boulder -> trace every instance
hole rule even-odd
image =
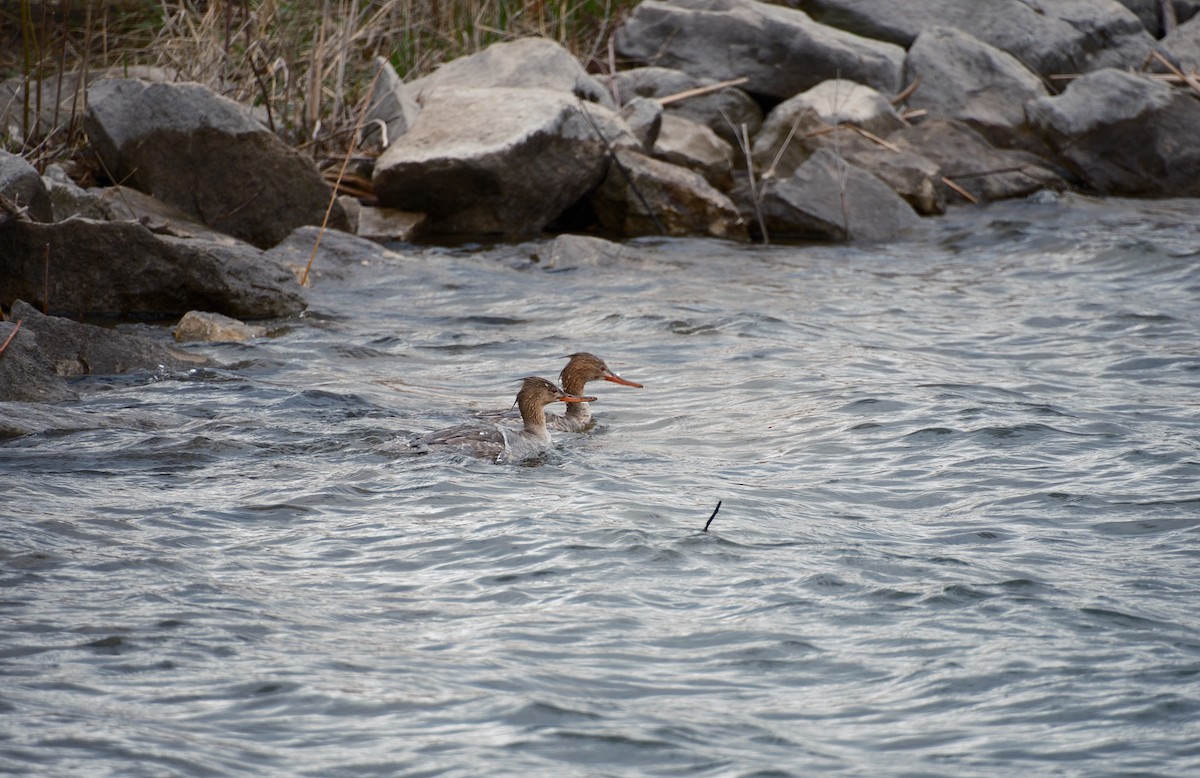
[[[429,75],[410,82],[406,90],[419,103],[424,104],[431,95],[441,89],[526,88],[556,91],[585,101],[597,103],[615,110],[616,106],[611,96],[566,49],[554,41],[543,38],[522,38],[514,41],[495,43],[478,53],[458,58],[442,65]]]
[[[1161,41],[1161,47],[1167,56],[1178,68],[1186,73],[1195,74],[1200,72],[1200,16],[1196,16],[1187,22],[1179,26]]]
[[[78,125],[84,115],[86,87],[97,80],[110,77],[135,78],[150,81],[174,81],[177,73],[163,68],[136,65],[110,69],[95,69],[87,71],[85,75],[77,71],[69,71],[48,76],[38,81],[17,77],[0,82],[0,134],[24,140],[27,144],[32,138],[44,138],[56,131],[65,132]],[[28,131],[25,112],[26,99],[30,110]]]
[[[596,133],[615,134],[622,130],[630,145],[640,145],[614,114],[586,104],[563,92],[541,89],[439,89],[426,96],[422,112],[409,132],[392,144],[377,161],[372,182],[380,205],[428,214],[430,232],[444,233],[521,235],[538,232],[602,181],[608,165],[608,149]]]
[[[883,144],[873,139],[869,139],[847,126],[837,132],[819,138],[820,147],[836,154],[854,166],[871,173],[904,199],[918,214],[933,215],[945,213],[946,203],[940,168],[934,161],[909,149],[900,149],[889,143]]]
[[[399,242],[411,242],[418,239],[424,231],[427,220],[426,214],[385,207],[371,206],[362,206],[359,212],[358,225],[356,232],[358,236],[378,243]]]
[[[369,141],[376,140],[384,149],[411,128],[421,108],[409,92],[407,86],[399,76],[390,62],[382,57],[376,57],[375,63],[379,71],[369,105],[365,116],[364,139]]]
[[[1065,189],[1066,183],[1039,158],[1025,151],[997,149],[981,135],[963,123],[949,119],[934,119],[894,133],[886,139],[897,147],[924,156],[937,164],[941,174],[980,202],[1025,196],[1045,188]],[[942,184],[944,197],[950,202],[962,202],[965,198],[952,187]]]
[[[619,265],[631,260],[635,256],[632,250],[624,244],[593,236],[569,234],[562,234],[549,241],[532,247],[530,251],[530,258],[544,269],[559,271],[584,267],[609,267]]]
[[[653,156],[664,161],[690,169],[703,175],[708,182],[719,190],[728,191],[732,186],[734,159],[733,149],[705,125],[677,116],[668,114],[663,116],[661,130],[653,149]]]
[[[924,110],[935,116],[960,120],[972,127],[995,145],[1012,145],[1028,132],[1024,108],[1025,102],[1049,94],[1041,80],[1011,55],[986,43],[963,31],[947,27],[934,27],[920,33],[909,50],[906,67],[906,78],[910,83],[919,80],[919,85],[907,101],[910,108]]]
[[[1057,0],[1047,3],[1034,3],[1023,0],[906,0],[902,11],[876,0],[804,0],[803,6],[817,20],[853,33],[909,47],[923,31],[936,26],[956,28],[1014,56],[1031,70],[1044,78],[1056,74],[1085,72],[1102,65],[1092,59],[1100,53],[1106,60],[1118,54],[1124,65],[1137,68],[1153,46],[1153,40],[1134,14],[1115,0]]]
[[[182,351],[144,337],[41,313],[23,300],[13,302],[10,316],[36,335],[42,355],[52,365],[56,375],[67,378],[89,375],[110,375],[139,371],[186,370],[210,364],[207,358]]]
[[[638,62],[678,69],[698,78],[728,80],[744,76],[749,79],[743,88],[749,93],[771,100],[784,100],[827,79],[841,77],[871,86],[888,94],[899,90],[904,51],[898,46],[854,35],[817,23],[801,11],[753,0],[645,0],[635,8],[616,33],[616,50],[620,55]]]
[[[880,180],[824,149],[816,152],[789,177],[764,182],[760,202],[761,213],[770,238],[871,241],[895,239],[919,227],[920,219],[910,206]]]
[[[210,312],[190,311],[182,317],[172,330],[174,338],[177,342],[240,342],[264,336],[268,332],[265,326],[247,324],[237,319]]]
[[[789,99],[786,103],[793,107],[804,105],[811,107],[823,122],[830,125],[851,124],[877,135],[884,136],[906,125],[886,97],[870,87],[844,79],[832,79],[824,81],[808,90]]]
[[[323,223],[332,193],[313,163],[253,119],[246,108],[197,84],[154,84],[128,79],[105,79],[89,88],[85,127],[92,146],[115,181],[128,184],[184,211],[196,220],[262,248],[272,246],[300,225]],[[343,230],[348,226],[340,206],[334,203],[328,225]]]
[[[212,310],[239,317],[271,317],[297,314],[306,307],[300,289],[291,273],[250,245],[180,238],[154,232],[139,222],[106,222],[74,218],[55,224],[12,222],[0,226],[0,277],[6,280],[0,291],[0,304],[6,305],[19,298],[43,304],[48,289],[50,310],[76,315],[135,316],[178,316],[191,309]]]
[[[196,221],[188,214],[141,191],[126,186],[96,187],[83,190],[68,179],[64,181],[61,174],[53,172],[45,177],[55,211],[55,221],[62,221],[74,217],[105,221],[129,221],[141,223],[157,234],[186,238],[198,238],[231,246],[245,247],[246,244],[227,234]]]
[[[747,235],[745,225],[732,201],[714,188],[698,173],[628,150],[619,150],[603,184],[591,198],[592,207],[604,228],[624,236],[653,235],[670,235],[675,236],[700,235],[731,239],[745,239]]]
[[[18,402],[39,403],[51,403],[75,400],[78,396],[65,379],[56,372],[53,364],[47,357],[34,329],[26,326],[24,321],[16,318],[10,321],[0,321],[0,344],[9,343],[0,354],[0,403]],[[0,407],[0,438],[26,434],[38,428],[27,425],[13,425],[10,417],[15,416],[8,408]]]
[[[1192,197],[1200,196],[1200,104],[1190,93],[1149,78],[1113,69],[1094,72],[1074,81],[1062,95],[1037,99],[1026,104],[1030,122],[1042,132],[1068,168],[1094,190],[1100,194]]]
[[[1146,30],[1155,38],[1162,38],[1167,35],[1176,27],[1194,17],[1200,9],[1200,0],[1175,0],[1166,3],[1162,0],[1118,0],[1137,16]]]
[[[634,97],[622,106],[619,115],[639,141],[644,151],[651,152],[656,142],[661,129],[664,112],[662,107],[656,100],[640,97]]]
[[[0,149],[0,198],[4,198],[5,202],[0,202],[0,223],[19,214],[35,221],[45,222],[53,220],[53,209],[49,193],[41,177],[33,167],[21,157]]]
[[[322,235],[318,227],[305,226],[297,229],[282,242],[265,253],[267,257],[290,269],[297,277],[301,276],[311,259],[310,277],[318,279],[341,279],[347,277],[354,268],[366,267],[385,261],[396,259],[399,255],[382,247],[376,242],[364,236],[357,236],[328,230]],[[317,250],[315,258],[312,253],[315,246]]]
[[[748,136],[753,137],[762,126],[763,113],[757,102],[740,88],[728,87],[683,98],[677,96],[718,82],[714,79],[694,77],[682,71],[663,67],[650,66],[621,71],[615,75],[615,88],[620,100],[624,102],[637,97],[658,99],[671,98],[664,106],[664,111],[704,124],[732,146],[739,147],[740,126],[746,125]]]
[[[836,129],[822,121],[816,111],[805,100],[793,99],[780,104],[768,114],[759,133],[753,138],[752,153],[755,166],[765,176],[787,177],[821,146],[820,138],[833,132]]]

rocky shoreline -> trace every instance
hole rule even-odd
[[[1102,196],[1197,197],[1200,185],[1200,0],[1080,0],[1042,5],[1020,0],[911,0],[901,14],[862,0],[802,0],[791,7],[748,0],[644,0],[616,32],[612,53],[628,66],[607,74],[590,73],[561,46],[543,38],[499,43],[405,84],[384,60],[361,128],[378,153],[355,158],[355,171],[372,185],[361,197],[338,196],[310,159],[283,143],[252,110],[197,84],[170,82],[169,74],[146,71],[139,78],[91,76],[84,122],[90,145],[114,186],[82,189],[57,165],[40,173],[18,156],[0,152],[0,300],[9,320],[0,324],[0,400],[59,401],[73,396],[64,379],[86,372],[184,368],[192,357],[130,341],[128,360],[81,357],[99,339],[118,349],[102,328],[66,321],[93,317],[177,319],[191,312],[186,338],[228,339],[262,334],[233,320],[290,317],[305,310],[304,286],[333,251],[380,250],[367,240],[450,240],[469,235],[513,239],[556,233],[589,233],[615,240],[642,235],[703,236],[732,240],[897,240],[949,207],[1069,188]],[[12,128],[24,84],[0,84],[0,118]],[[37,102],[45,113],[62,107],[46,78]]]

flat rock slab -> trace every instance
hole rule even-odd
[[[636,7],[616,34],[616,49],[622,56],[647,64],[677,69],[699,78],[725,80],[747,77],[743,90],[773,100],[784,100],[825,80],[839,77],[865,84],[889,95],[899,90],[905,50],[893,44],[861,37],[814,21],[801,11],[753,0],[647,0]]]
[[[302,291],[291,272],[248,244],[231,244],[158,235],[139,222],[106,222],[75,218],[50,225],[19,221],[0,225],[0,277],[6,280],[0,291],[0,304],[8,305],[18,298],[45,305],[48,291],[48,310],[74,315],[177,317],[190,310],[210,310],[241,318],[263,318],[293,315],[306,308]]]
[[[105,79],[88,89],[88,108],[84,123],[90,142],[112,177],[177,207],[198,221],[262,248],[273,246],[298,226],[323,223],[332,192],[311,160],[306,158],[252,118],[246,108],[197,84],[148,83],[131,79]],[[341,207],[334,203],[328,226],[345,230],[349,226]]]

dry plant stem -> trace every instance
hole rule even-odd
[[[18,320],[15,326],[3,343],[0,347],[0,353],[1,355],[15,337],[23,322],[23,320]]]
[[[50,246],[49,242],[46,242],[44,252],[44,280],[43,303],[43,315],[49,315],[49,290]]]
[[[846,125],[851,129],[866,138],[891,151],[899,153],[901,149],[895,145],[880,137],[862,128],[855,125]]]
[[[1151,55],[1171,71],[1177,77],[1181,79],[1198,95],[1200,95],[1200,80],[1195,77],[1184,73],[1180,70],[1159,52],[1156,49]]]
[[[377,68],[375,75],[372,79],[362,103],[360,114],[334,185],[331,189],[330,199],[323,219],[322,224],[300,282],[302,286],[307,286],[310,272],[328,223],[332,209],[338,195],[338,190],[347,168],[362,127],[365,122],[366,114],[369,109],[376,84],[383,69]]]
[[[764,245],[770,245],[769,235],[761,209],[762,193],[759,189],[759,184],[755,179],[752,153],[747,124],[743,122],[740,126],[739,143],[745,156],[752,202]]]
[[[940,179],[945,185],[973,204],[979,204],[980,200],[948,177],[944,176]]]
[[[892,106],[896,106],[901,104],[907,100],[914,93],[921,83],[921,77],[918,76],[915,80],[899,93],[889,100]]]
[[[724,81],[687,90],[657,99],[661,105],[667,105],[671,103],[680,101],[718,91],[731,87],[738,86],[749,81],[748,77],[742,77]]]

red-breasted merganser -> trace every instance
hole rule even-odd
[[[595,397],[578,396],[565,392],[553,383],[543,378],[529,377],[523,379],[516,401],[524,423],[522,431],[480,423],[463,425],[416,438],[412,445],[421,448],[433,445],[449,445],[461,448],[473,456],[499,462],[518,462],[538,455],[551,448],[551,440],[547,427],[545,405],[555,402],[579,404],[595,401]]]
[[[592,354],[584,352],[569,355],[569,360],[560,373],[560,381],[564,391],[572,395],[581,396],[588,381],[601,379],[617,384],[642,389],[642,384],[627,380],[610,370],[603,360]],[[581,432],[591,427],[594,423],[588,402],[581,402],[567,407],[564,415],[550,415],[547,422],[558,431]]]
[[[627,380],[610,370],[602,359],[585,351],[569,355],[567,364],[560,373],[560,379],[563,391],[572,396],[581,396],[588,382],[600,379],[631,387],[642,388],[642,384]],[[547,425],[552,429],[569,432],[584,432],[595,424],[587,402],[578,402],[569,405],[564,415],[546,414]],[[492,421],[516,417],[512,409],[485,411],[478,415],[483,418]]]

